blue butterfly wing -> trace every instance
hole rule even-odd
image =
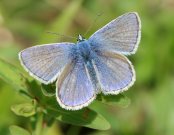
[[[110,53],[101,53],[97,55],[94,57],[93,62],[94,67],[101,89],[104,94],[117,94],[128,89],[131,85],[132,86],[135,80],[135,74],[134,69],[130,61],[124,56],[120,54]]]
[[[127,13],[117,18],[106,25],[94,33],[89,39],[89,41],[94,50],[98,51],[103,51],[116,52],[116,53],[128,55],[133,54],[136,52],[140,40],[141,34],[141,23],[138,14],[134,12],[130,13]]]
[[[32,76],[38,80],[45,84],[48,84],[56,80],[57,78],[60,74],[65,65],[71,62],[71,58],[69,56],[71,52],[71,49],[74,44],[72,43],[56,43],[52,44],[40,45],[28,48],[24,50],[19,53],[19,57],[20,61],[23,66],[30,74]]]
[[[57,100],[61,107],[70,110],[78,110],[84,107],[89,105],[95,98],[96,97],[94,87],[90,78],[90,76],[87,68],[85,64],[80,59],[80,61],[72,63],[66,67],[60,77],[57,82],[57,86],[56,93]]]

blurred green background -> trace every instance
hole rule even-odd
[[[60,42],[62,41],[77,42],[74,40],[47,33],[48,32],[55,32],[76,37],[79,34],[84,34],[90,25],[95,20],[97,13],[102,13],[85,38],[88,38],[91,34],[111,20],[127,12],[135,11],[138,12],[142,22],[142,38],[137,52],[134,56],[129,56],[135,68],[137,77],[135,84],[124,94],[132,100],[128,107],[123,108],[111,106],[98,106],[96,110],[97,110],[108,120],[111,125],[111,129],[104,131],[96,130],[83,127],[78,127],[74,126],[73,128],[68,125],[58,122],[53,126],[51,128],[50,135],[78,134],[103,135],[156,135],[174,135],[174,48],[174,0],[130,0],[49,0],[0,0],[0,57],[23,70],[18,61],[18,52],[24,48],[38,44],[44,44],[54,42]],[[24,100],[12,86],[2,80],[0,78],[0,135],[10,135],[9,126],[14,124],[27,127],[28,118],[20,117],[15,115],[10,108],[13,104],[21,102]]]

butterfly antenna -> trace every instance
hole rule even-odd
[[[96,22],[98,18],[102,15],[104,14],[102,13],[98,13],[95,18],[94,20],[90,25],[84,35],[86,36],[90,30]]]
[[[54,32],[47,32],[45,33],[52,34],[60,36],[69,38],[74,39],[78,39],[75,37],[71,36],[58,33]]]

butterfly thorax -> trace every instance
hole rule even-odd
[[[89,44],[87,40],[85,40],[77,43],[77,47],[79,52],[79,54],[83,59],[85,63],[91,60],[91,55],[90,57],[91,51],[91,49]]]

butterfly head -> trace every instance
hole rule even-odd
[[[77,40],[79,42],[85,41],[85,38],[81,35],[79,33]]]

